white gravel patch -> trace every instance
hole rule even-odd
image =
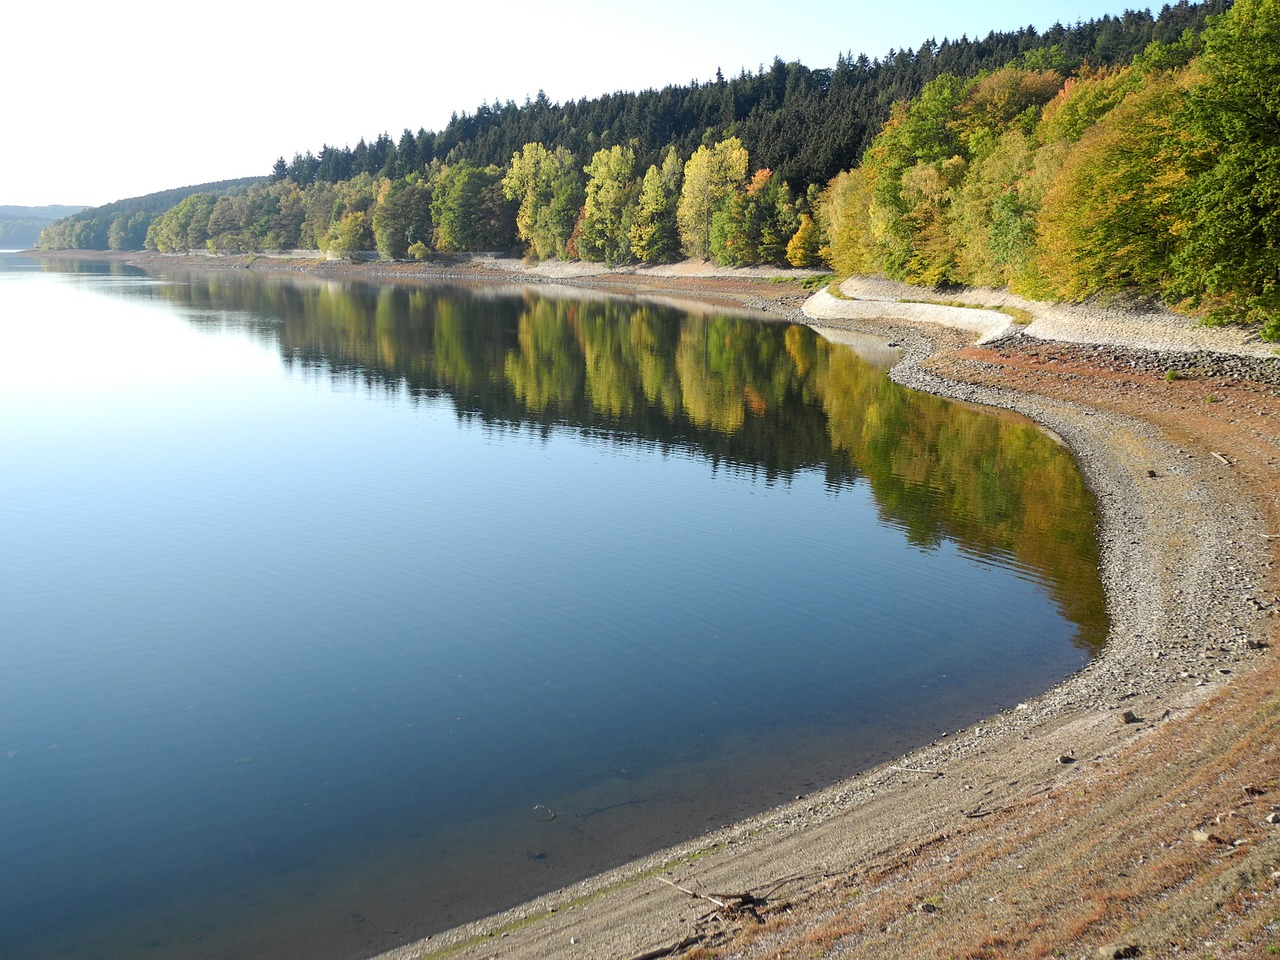
[[[814,295],[803,307],[806,317],[817,320],[870,320],[886,318],[936,324],[967,330],[978,334],[978,343],[998,340],[1017,332],[1020,328],[1010,316],[995,310],[883,299],[841,299],[824,290]]]
[[[874,277],[853,277],[840,283],[841,293],[853,299],[843,300],[823,291],[804,304],[804,315],[816,320],[863,320],[877,318],[936,323],[979,333],[979,342],[988,342],[1016,332],[1044,340],[1129,347],[1180,353],[1211,352],[1259,358],[1277,357],[1277,345],[1262,341],[1253,330],[1239,327],[1206,327],[1193,318],[1160,307],[1121,302],[1051,303],[1028,300],[1004,290],[970,288],[942,293]],[[969,304],[979,307],[1007,307],[1027,312],[1032,318],[1029,324],[1016,324],[1011,317],[993,310],[972,309],[911,302],[933,298]]]

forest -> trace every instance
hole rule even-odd
[[[879,274],[922,285],[1004,286],[1037,299],[1075,300],[1126,292],[1155,297],[1217,321],[1257,323],[1268,338],[1280,337],[1280,262],[1275,197],[1280,190],[1280,0],[1210,0],[1061,27],[926,43],[876,59],[841,57],[832,70],[776,61],[752,74],[557,105],[540,96],[523,104],[485,105],[437,133],[420,130],[277,160],[270,176],[226,190],[195,191],[156,211],[87,211],[44,230],[40,246],[227,252],[308,249],[348,258],[376,249],[381,257],[425,259],[449,251],[518,251],[531,260],[554,258],[642,264],[697,257],[728,265],[774,264]]]

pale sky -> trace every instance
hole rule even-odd
[[[454,112],[472,112],[483,102],[523,101],[543,89],[553,102],[712,79],[718,67],[728,77],[769,64],[775,56],[814,68],[832,67],[842,51],[881,59],[890,49],[917,48],[923,41],[1035,26],[1038,30],[1125,11],[1119,0],[843,0],[646,0],[634,3],[590,3],[577,0],[381,3],[315,3],[233,0],[210,5],[156,0],[53,0],[9,5],[0,16],[4,91],[0,101],[0,205],[96,204],[197,183],[269,173],[275,158],[388,133],[396,140],[403,128],[441,130]]]

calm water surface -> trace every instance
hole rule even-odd
[[[874,365],[800,327],[623,300],[558,299],[533,289],[371,286],[233,274],[153,276],[105,264],[45,264],[6,254],[0,257],[0,873],[0,957],[356,958],[453,925],[806,792],[1039,691],[1083,665],[1105,635],[1091,501],[1066,453],[1031,425],[900,390]]]

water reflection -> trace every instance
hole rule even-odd
[[[723,314],[694,315],[676,308],[621,298],[545,296],[534,287],[502,292],[458,286],[367,285],[234,275],[187,275],[182,283],[154,286],[151,293],[181,306],[194,323],[242,326],[275,345],[294,368],[419,396],[448,397],[459,417],[522,427],[579,431],[625,444],[641,440],[696,453],[721,467],[784,482],[800,471],[820,468],[832,489],[863,480],[871,487],[882,521],[903,529],[912,543],[928,549],[951,540],[971,554],[1021,566],[1046,585],[1065,616],[1079,626],[1077,644],[1096,650],[1105,638],[1106,622],[1097,565],[1093,500],[1067,451],[1024,418],[973,409],[899,387],[849,347],[829,343],[807,327]]]

